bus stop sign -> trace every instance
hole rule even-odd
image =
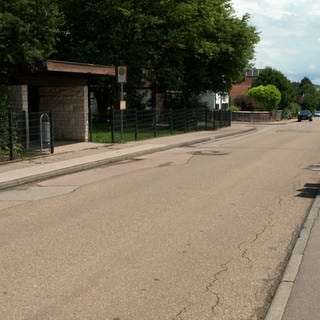
[[[127,66],[118,66],[117,69],[117,79],[118,83],[126,83],[127,81]]]

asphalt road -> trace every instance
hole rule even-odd
[[[257,133],[154,154],[117,164],[45,181],[40,183],[0,192],[0,315],[3,320],[29,319],[36,320],[94,319],[113,320],[254,320],[263,318],[286,261],[290,249],[310,206],[319,185],[319,170],[313,170],[320,160],[320,119],[312,122],[260,127]]]

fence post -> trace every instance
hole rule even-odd
[[[213,130],[217,129],[216,128],[216,110],[213,110],[212,117]]]
[[[50,153],[53,154],[54,152],[54,135],[53,124],[52,113],[53,112],[49,111],[49,116],[50,132]]]
[[[156,125],[156,112],[157,100],[156,93],[157,89],[157,85],[154,79],[152,82],[151,103],[152,101],[152,110],[153,116],[152,114],[153,120],[153,132],[155,138],[157,136]]]
[[[88,94],[88,114],[89,122],[88,120],[89,129],[88,127],[89,133],[89,141],[92,142],[92,132],[93,128],[92,117],[91,102],[90,95],[90,91]],[[51,119],[51,114],[50,117]]]
[[[135,110],[135,134],[134,132],[135,137],[135,141],[139,140],[138,139],[138,112],[136,107]]]
[[[205,109],[205,130],[208,130],[208,111],[209,110]]]
[[[26,144],[26,150],[29,150],[30,148],[30,136],[29,119],[29,112],[27,111],[23,111],[24,113],[25,128],[25,132],[26,140],[25,138]]]
[[[187,132],[187,116],[186,109],[184,106],[184,132]]]
[[[221,127],[224,127],[225,126],[225,122],[223,121],[225,121],[224,112],[225,111],[221,110],[221,117],[220,115],[221,119]]]
[[[223,127],[226,127],[226,112],[224,109],[222,112],[222,121]]]
[[[154,104],[153,111],[153,125],[154,137],[158,136],[157,135],[156,122],[156,109]]]
[[[223,127],[225,126],[224,119],[225,119],[224,116],[224,112],[222,109],[220,112],[220,127],[224,128]]]
[[[219,129],[220,117],[219,112],[221,111],[217,110],[216,109],[215,118],[215,129]]]
[[[114,125],[115,117],[114,110],[114,106],[112,106],[111,109],[111,143],[115,143],[115,130]]]
[[[13,160],[13,116],[11,110],[8,114],[8,125],[9,143],[9,154],[10,160]]]
[[[222,123],[223,127],[226,127],[226,114],[224,110],[220,112],[222,112]]]
[[[197,125],[196,110],[194,109],[192,109],[192,123],[193,131],[196,131],[197,129]]]
[[[173,111],[171,107],[169,110],[169,115],[170,129],[170,135],[172,135],[173,131]]]

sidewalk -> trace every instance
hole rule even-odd
[[[0,164],[0,190],[35,181],[75,172],[99,166],[105,164],[124,160],[147,154],[182,146],[195,144],[234,135],[243,134],[257,129],[253,126],[248,124],[236,124],[229,127],[224,128],[214,131],[202,131],[163,137],[140,141],[121,144],[74,143],[55,147],[55,154],[35,158],[31,159]]]
[[[320,222],[319,218],[320,206],[320,194],[315,199],[313,204],[310,210],[305,223],[301,230],[282,278],[267,314],[265,320],[318,320],[320,317],[320,252]]]
[[[320,246],[320,229],[319,212],[317,212],[317,216],[314,223],[303,257],[302,262],[291,293],[284,315],[283,320],[318,320],[320,317]]]

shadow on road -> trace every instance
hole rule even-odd
[[[312,183],[306,183],[302,189],[300,189],[296,190],[300,193],[297,194],[297,196],[307,198],[315,198],[320,191],[320,184]]]

